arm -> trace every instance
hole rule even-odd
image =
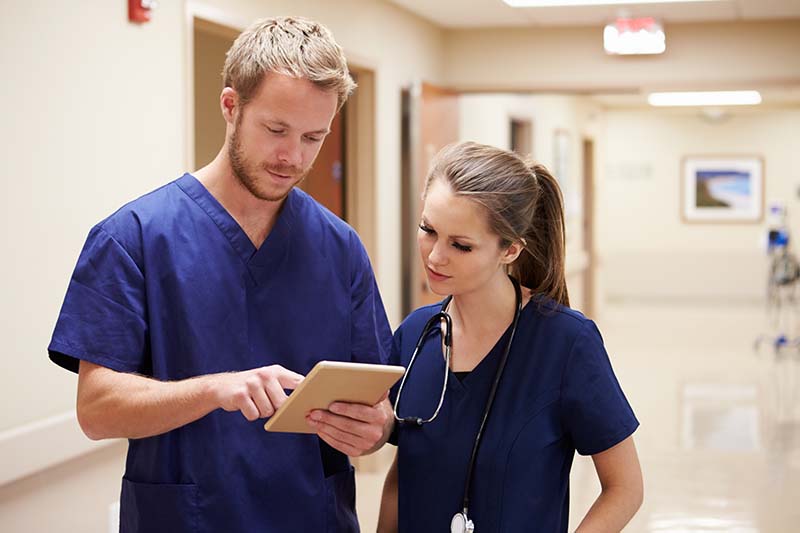
[[[221,407],[227,411],[239,411],[250,421],[269,416],[287,399],[283,389],[292,389],[302,380],[302,376],[276,365],[241,372],[206,375],[174,382],[164,382],[140,375],[119,372],[81,360],[79,374],[77,408],[78,420],[85,434],[93,440],[108,438],[142,438],[161,434],[192,422]]]
[[[384,483],[379,515],[377,530],[378,533],[395,533],[398,529],[398,473],[397,456],[396,454],[394,460],[388,472]]]
[[[577,528],[576,533],[609,532],[620,532],[640,507],[643,499],[643,484],[641,470],[633,438],[629,437],[620,443],[607,450],[592,456],[593,461],[601,484],[601,493]]]
[[[394,427],[394,418],[391,404],[385,395],[383,400],[372,406],[340,402],[335,402],[329,406],[329,410],[314,410],[307,417],[307,421],[311,427],[315,429],[319,437],[332,447],[347,455],[355,457],[370,454],[381,448],[387,441]]]

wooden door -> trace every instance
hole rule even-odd
[[[441,296],[433,294],[429,289],[423,263],[420,259],[416,241],[417,231],[422,208],[421,196],[432,159],[442,147],[459,140],[459,95],[456,91],[421,82],[404,95],[403,131],[403,233],[404,310],[405,314],[420,306],[439,301]]]
[[[331,126],[331,131],[324,141],[313,167],[304,181],[300,184],[301,188],[307,192],[320,203],[342,219],[347,219],[345,199],[346,198],[344,120],[345,113],[344,108],[334,117]]]

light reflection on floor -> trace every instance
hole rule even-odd
[[[752,348],[756,337],[768,330],[762,309],[756,306],[668,305],[615,304],[606,306],[598,321],[616,372],[642,424],[635,436],[645,476],[645,503],[625,532],[701,533],[705,532],[784,533],[800,531],[800,397],[796,388],[800,385],[800,353],[788,351],[776,356],[766,342],[757,355]],[[575,527],[600,490],[589,458],[577,457],[573,471],[571,527]]]

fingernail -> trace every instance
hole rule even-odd
[[[319,412],[315,411],[313,411],[310,415],[311,420],[315,421],[319,421],[321,418],[321,416]]]

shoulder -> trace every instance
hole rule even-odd
[[[576,335],[580,334],[583,330],[594,325],[594,323],[579,311],[563,305],[540,295],[534,295],[526,306],[537,321],[543,321],[549,329],[556,328],[568,334]]]
[[[369,268],[370,263],[366,250],[357,233],[351,226],[304,191],[294,188],[287,199],[290,203],[291,216],[295,226],[292,230],[296,237],[299,231],[304,237],[302,241],[308,246],[313,247],[313,252],[331,258],[336,261],[345,260],[351,267],[351,271],[360,271]]]
[[[187,198],[178,185],[181,178],[168,183],[125,204],[95,226],[117,240],[124,243],[141,237],[143,227],[152,224],[162,226],[172,218],[177,217],[179,211],[175,209],[176,199],[182,197]]]
[[[186,197],[177,186],[178,180],[174,180],[127,203],[96,224],[89,233],[84,249],[93,251],[97,254],[103,253],[109,246],[118,248],[129,257],[141,268],[143,263],[143,250],[148,228],[163,228],[172,227],[169,219],[178,216],[175,207],[175,199],[181,196]]]
[[[292,208],[296,215],[311,230],[318,229],[322,229],[332,234],[348,239],[356,234],[352,227],[325,207],[303,190],[295,188],[291,191],[287,200],[292,203]]]
[[[401,334],[405,331],[410,331],[412,334],[417,335],[432,316],[442,310],[442,302],[437,303],[423,306],[413,311],[405,318],[397,329],[396,333]]]

